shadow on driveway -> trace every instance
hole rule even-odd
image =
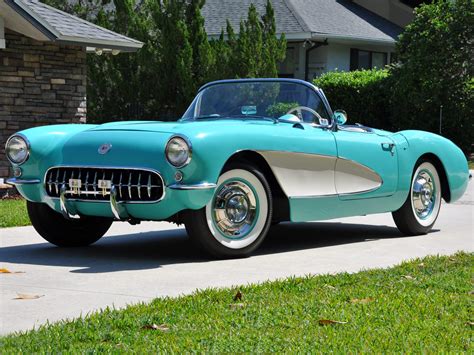
[[[0,249],[0,262],[23,264],[68,267],[75,267],[80,268],[71,272],[79,273],[102,273],[129,270],[145,270],[158,268],[162,265],[212,261],[200,254],[189,240],[184,229],[171,230],[105,237],[91,247],[70,249],[58,248],[48,243],[24,245],[5,247]],[[404,238],[396,228],[385,226],[333,223],[286,223],[272,227],[268,237],[254,255],[265,255],[333,246],[355,243],[368,242],[380,239],[393,238]]]

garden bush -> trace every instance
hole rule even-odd
[[[442,135],[456,142],[466,153],[470,152],[473,141],[474,91],[474,67],[473,63],[474,53],[474,2],[470,0],[438,1],[417,8],[414,21],[405,29],[397,44],[397,57],[399,62],[390,70],[393,79],[392,93],[392,114],[396,119],[397,126],[439,132],[439,120],[440,106],[443,106],[443,120],[441,130]]]
[[[323,89],[333,109],[342,109],[346,111],[348,115],[349,123],[358,123],[379,128],[390,129],[394,129],[390,114],[390,108],[388,104],[390,94],[389,85],[389,72],[386,70],[362,70],[364,71],[342,72],[331,72],[324,74],[320,77],[314,80],[314,84]]]

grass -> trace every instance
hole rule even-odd
[[[474,169],[474,160],[469,160],[468,163],[469,169],[472,169],[470,170]]]
[[[116,352],[123,353],[178,352],[305,352],[424,352],[472,352],[473,292],[472,278],[473,274],[474,254],[459,253],[450,257],[431,257],[404,263],[394,268],[366,271],[355,274],[343,274],[288,279],[281,281],[241,287],[242,300],[233,301],[236,289],[205,290],[186,297],[157,299],[150,303],[131,306],[123,310],[108,309],[81,319],[45,326],[35,331],[0,338],[1,353],[34,352]],[[320,325],[322,319],[348,322],[343,324]],[[156,329],[150,329],[153,324],[157,325]]]
[[[19,198],[17,199],[8,199],[0,200],[0,228],[13,227],[23,226],[30,225],[31,223],[28,216],[26,208],[26,200]]]

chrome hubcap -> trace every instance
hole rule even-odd
[[[435,204],[436,194],[436,188],[433,179],[431,175],[428,171],[424,170],[419,172],[414,181],[412,199],[413,205],[415,212],[419,218],[424,219],[428,217],[432,212],[434,208]]]
[[[225,237],[233,239],[245,237],[254,227],[257,217],[257,199],[252,189],[245,183],[241,181],[231,181],[223,184],[216,193],[213,204],[212,217],[214,223],[218,229]]]

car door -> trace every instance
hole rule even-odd
[[[341,126],[334,134],[337,147],[337,160],[335,168],[335,188],[341,200],[358,199],[389,196],[396,191],[398,179],[398,163],[397,150],[394,141],[389,137],[369,128],[357,126]]]

